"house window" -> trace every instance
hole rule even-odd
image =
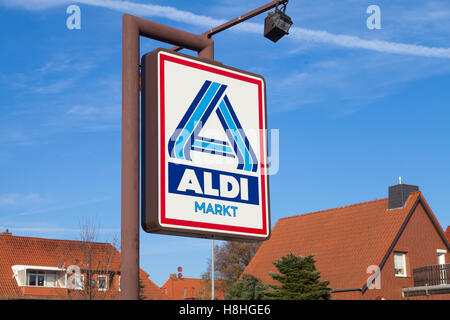
[[[52,271],[43,271],[31,270],[27,270],[27,285],[29,286],[46,287],[56,287],[57,285],[56,272]]]
[[[444,265],[446,264],[445,257],[447,251],[443,249],[438,249],[437,252],[438,258],[439,272],[440,284],[443,285],[447,285],[448,283],[448,274],[447,276],[448,271],[446,269]]]
[[[107,276],[99,276],[98,275],[97,280],[98,291],[106,291],[107,289]]]
[[[398,277],[405,277],[407,276],[406,263],[406,253],[398,252],[394,252],[394,260],[395,276]]]
[[[447,251],[442,249],[438,249],[437,251],[438,259],[438,264],[441,265],[446,264],[445,260],[445,256],[447,252]]]

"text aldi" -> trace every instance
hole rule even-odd
[[[163,49],[158,49],[143,56],[142,65],[142,227],[148,232],[222,239],[267,239],[270,233],[269,197],[267,167],[267,137],[265,83],[262,77],[251,73]]]

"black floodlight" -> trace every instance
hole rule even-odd
[[[264,28],[264,36],[274,42],[276,42],[285,35],[287,34],[293,22],[290,17],[285,14],[286,7],[287,1],[283,3],[283,10],[279,10],[277,6],[275,12],[269,13],[265,19]]]

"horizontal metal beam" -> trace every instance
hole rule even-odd
[[[281,4],[286,4],[289,0],[275,0],[249,12],[243,15],[233,19],[206,32],[200,36],[205,36],[209,38],[218,33],[228,29],[236,25],[254,17],[275,7]],[[169,50],[175,51],[179,51],[184,48],[189,49],[189,48],[182,46],[175,46]]]

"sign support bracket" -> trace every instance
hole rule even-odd
[[[140,226],[139,219],[139,203],[140,152],[139,148],[140,142],[140,36],[174,45],[173,51],[178,51],[184,48],[199,52],[197,57],[214,62],[214,43],[211,36],[279,5],[287,2],[287,0],[274,0],[267,4],[206,32],[200,35],[193,34],[185,31],[127,14],[123,14],[122,45],[122,145],[121,157],[122,161],[121,182],[121,262],[120,266],[121,278],[121,299],[128,300],[139,300],[139,230]]]
[[[198,52],[198,57],[214,61],[214,41],[206,36],[197,35],[151,21],[139,18],[128,14],[123,14],[122,48],[122,147],[121,200],[121,262],[120,266],[121,278],[121,299],[128,300],[139,300],[139,230],[140,226],[139,219],[139,177],[140,114],[139,110],[140,102],[139,94],[140,88],[139,82],[140,66],[140,36],[187,48]]]

